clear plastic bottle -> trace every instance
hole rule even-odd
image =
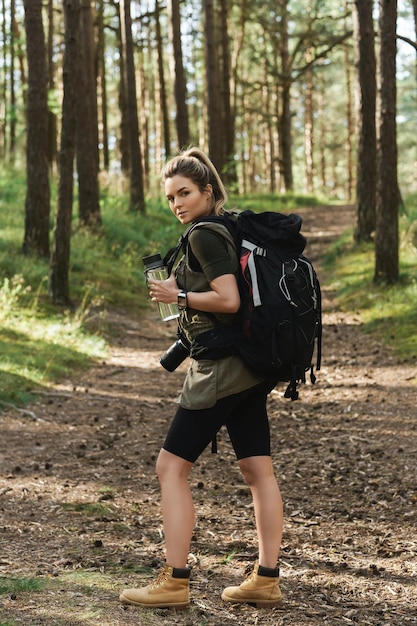
[[[165,280],[169,277],[167,268],[164,264],[160,254],[159,253],[142,258],[145,268],[145,273],[146,279]],[[168,321],[177,318],[179,315],[179,310],[177,304],[167,304],[158,302],[159,313],[162,321]]]

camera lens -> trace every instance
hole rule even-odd
[[[168,371],[172,372],[176,370],[178,366],[182,363],[189,354],[188,348],[184,345],[180,339],[179,339],[169,347],[167,351],[161,356],[160,361],[161,365]]]

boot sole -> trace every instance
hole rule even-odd
[[[122,596],[120,598],[121,603],[126,605],[137,606],[147,608],[164,608],[169,609],[171,608],[177,610],[186,610],[190,606],[190,602],[186,603],[180,603],[176,604],[172,603],[168,603],[164,604],[164,603],[151,604],[135,602],[127,599]]]
[[[252,604],[258,608],[274,608],[282,606],[283,603],[281,599],[280,601],[266,602],[256,602]]]
[[[247,599],[240,599],[230,598],[226,596],[222,595],[222,600],[226,602],[238,604],[248,604],[253,606],[257,608],[273,608],[277,607],[282,606],[283,602],[282,599],[270,601],[263,601],[255,599],[245,598]]]

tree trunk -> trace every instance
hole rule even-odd
[[[70,304],[69,279],[71,228],[73,197],[73,178],[75,147],[76,105],[77,97],[77,68],[79,40],[79,0],[64,0],[65,30],[65,46],[63,64],[63,88],[64,92],[62,110],[61,143],[59,157],[59,171],[58,204],[54,232],[54,239],[49,271],[49,290],[54,303]]]
[[[175,94],[176,110],[176,125],[179,149],[182,149],[188,146],[190,139],[188,110],[186,100],[186,83],[183,62],[181,39],[181,32],[180,9],[179,0],[168,0],[167,4],[169,17],[171,24],[171,37],[174,56],[175,78],[174,90]]]
[[[79,199],[79,217],[82,224],[93,227],[101,223],[101,217],[99,199],[98,172],[99,163],[98,140],[97,90],[95,68],[95,48],[92,11],[89,0],[81,0],[80,9],[78,81],[77,116],[76,128],[77,132],[77,164]]]
[[[357,68],[359,93],[357,98],[358,104],[358,129],[359,141],[357,161],[356,202],[356,221],[354,238],[357,243],[364,241],[370,241],[375,230],[376,210],[376,72],[376,63],[374,43],[373,6],[373,0],[355,0],[353,7],[354,11],[355,64]]]
[[[243,109],[243,105],[244,97],[238,93],[239,75],[239,63],[245,38],[245,31],[247,20],[248,4],[248,0],[242,0],[239,5],[240,15],[239,21],[234,26],[234,40],[230,63],[230,86],[231,108],[231,115],[233,116],[235,137],[240,134],[240,148],[238,148],[239,157],[237,161],[239,165],[236,169],[236,184],[237,190],[242,194],[246,188],[247,180],[245,170],[245,161],[243,141],[241,130],[242,130],[242,116],[237,117],[237,111]]]
[[[268,182],[267,190],[274,194],[277,189],[277,183],[275,175],[274,131],[273,127],[274,111],[273,113],[274,102],[270,86],[269,60],[265,56],[263,63],[263,75],[262,79],[261,104],[264,119],[263,124],[264,129],[263,140],[265,144],[265,178]],[[262,44],[266,49],[267,34],[263,28],[262,37]]]
[[[282,86],[281,101],[281,112],[278,124],[279,124],[280,150],[280,171],[283,187],[282,191],[286,192],[293,190],[292,159],[292,144],[291,121],[291,113],[290,96],[291,84],[289,81],[285,81]]]
[[[326,109],[324,102],[324,97],[321,90],[318,96],[318,111],[320,123],[319,126],[319,160],[320,166],[319,166],[321,185],[323,189],[327,189],[328,184],[327,169],[326,152],[325,148],[327,140],[326,135],[325,111]]]
[[[346,87],[346,119],[347,133],[345,145],[346,145],[346,174],[347,172],[345,191],[345,196],[350,203],[353,195],[353,142],[355,134],[355,128],[353,112],[352,81],[350,47],[346,45],[344,49],[345,63]]]
[[[304,140],[305,162],[305,169],[306,189],[308,193],[313,193],[314,187],[314,103],[313,99],[314,89],[314,78],[312,60],[313,62],[313,52],[314,40],[306,42],[304,56],[306,68],[305,75],[304,100]],[[313,13],[312,0],[308,0],[306,7],[306,27],[308,31],[312,31],[313,19]]]
[[[15,0],[10,0],[10,72],[9,77],[10,99],[10,110],[9,119],[10,123],[9,136],[9,153],[10,163],[14,166],[16,149],[16,123],[17,119],[16,110],[16,97],[15,74],[15,59],[16,55],[15,51],[16,47],[15,24]],[[27,1],[24,5],[29,4]],[[27,54],[29,56],[28,51]]]
[[[0,103],[0,112],[1,116],[0,129],[1,138],[0,155],[2,159],[6,160],[8,139],[8,131],[7,124],[8,118],[7,114],[8,106],[7,75],[6,69],[7,67],[7,27],[6,18],[7,14],[6,9],[6,0],[2,0],[2,39],[4,43],[2,53],[2,59],[3,69],[1,90]]]
[[[118,25],[117,32],[120,80],[119,82],[118,101],[120,113],[120,131],[119,146],[121,170],[126,177],[129,177],[130,165],[129,140],[129,125],[127,108],[126,77],[122,31],[122,16],[120,2],[116,6],[118,13]]]
[[[230,71],[230,53],[228,23],[228,9],[227,0],[220,0],[220,17],[221,51],[221,73],[223,113],[222,125],[224,132],[224,141],[220,142],[223,147],[223,175],[224,179],[228,185],[235,185],[237,181],[236,167],[234,158],[235,150],[235,120],[233,110],[231,104],[231,92],[230,88],[231,84]]]
[[[304,97],[305,101],[304,136],[305,158],[306,184],[306,189],[308,193],[313,193],[314,187],[314,161],[313,157],[314,153],[314,137],[313,133],[314,123],[313,86],[313,71],[311,66],[306,70],[305,77],[305,93]],[[309,48],[306,52],[306,62],[309,63],[311,59],[311,51]]]
[[[48,114],[47,91],[48,78],[46,60],[46,50],[42,20],[42,0],[25,0],[25,23],[27,46],[28,75],[27,112],[27,152],[26,156],[27,176],[27,188],[25,210],[25,228],[23,250],[25,254],[35,253],[42,257],[49,257],[49,235],[50,193],[48,173]]]
[[[150,67],[150,61],[145,59],[145,52],[143,46],[138,46],[137,54],[135,58],[135,71],[138,100],[140,104],[138,115],[141,142],[140,142],[142,165],[143,170],[142,177],[144,181],[144,190],[149,192],[149,188],[146,187],[147,182],[149,185],[149,173],[150,135],[152,131],[150,130],[151,118],[151,110],[150,95],[146,83],[146,67]],[[148,32],[144,33],[145,40],[150,40],[149,23],[147,24]],[[142,26],[143,30],[146,27]],[[150,47],[147,51],[150,52]]]
[[[98,7],[98,49],[97,54],[100,85],[100,100],[101,122],[102,131],[101,133],[102,155],[102,161],[104,169],[108,172],[110,163],[109,149],[107,111],[107,87],[106,74],[105,51],[104,22],[104,0],[99,0]]]
[[[130,209],[136,211],[145,211],[145,203],[143,181],[143,170],[139,135],[136,83],[135,70],[131,24],[130,0],[121,0],[120,6],[121,12],[121,29],[125,76],[124,74],[129,146],[129,166],[130,188]]]
[[[165,159],[169,158],[171,151],[171,142],[167,94],[166,90],[164,66],[163,45],[161,31],[160,17],[159,0],[155,0],[156,41],[158,70],[158,81],[160,101],[164,139]]]
[[[224,153],[222,144],[224,135],[224,130],[222,126],[221,112],[220,108],[221,100],[221,93],[219,79],[219,63],[217,39],[216,34],[217,32],[213,0],[203,0],[203,7],[204,14],[205,52],[206,82],[208,124],[209,154],[218,171],[222,171],[224,164]]]
[[[376,251],[374,281],[391,284],[397,281],[399,277],[399,228],[398,221],[399,193],[397,175],[396,105],[396,28],[397,6],[396,0],[380,0],[379,5],[380,67],[380,120],[378,160],[377,207],[376,232]]]
[[[281,108],[280,117],[278,123],[279,128],[280,150],[280,166],[281,180],[284,186],[283,191],[291,191],[293,187],[292,158],[292,132],[291,103],[290,94],[292,81],[291,80],[288,34],[288,10],[286,0],[280,0],[281,12],[281,24],[280,28],[281,48],[281,65],[282,77]]]
[[[53,0],[48,0],[48,37],[47,56],[48,60],[49,82],[48,89],[53,93],[55,89],[55,75],[53,41],[54,31],[53,6]],[[56,164],[57,158],[57,113],[49,107],[48,112],[48,160],[52,170]]]

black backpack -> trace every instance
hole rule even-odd
[[[321,299],[320,284],[312,264],[303,254],[306,243],[305,237],[300,233],[302,221],[300,216],[293,214],[287,215],[273,212],[255,213],[251,210],[200,219],[191,226],[182,237],[177,248],[186,250],[189,234],[195,227],[213,227],[219,232],[218,224],[225,226],[233,239],[240,258],[240,269],[238,283],[241,299],[238,324],[231,328],[224,325],[213,315],[207,314],[231,341],[236,352],[254,372],[270,379],[289,383],[284,396],[293,400],[298,399],[297,383],[306,382],[306,373],[310,372],[311,383],[315,382],[313,358],[316,349],[316,369],[320,370],[322,325],[321,316]]]

